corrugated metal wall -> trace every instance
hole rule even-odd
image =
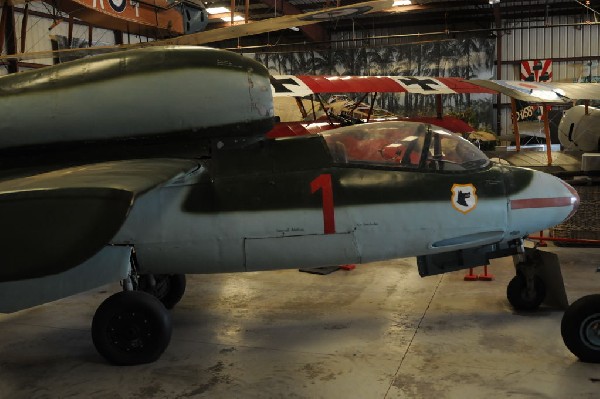
[[[581,18],[564,16],[551,18],[545,22],[547,26],[532,28],[540,25],[540,21],[514,21],[505,27],[514,29],[505,31],[502,37],[503,64],[501,73],[503,79],[512,80],[520,80],[520,61],[543,59],[552,59],[553,81],[568,82],[581,81],[592,76],[600,76],[600,26],[595,24],[582,24]],[[510,101],[506,96],[502,96],[503,109],[501,123],[503,135],[513,133],[508,105]]]

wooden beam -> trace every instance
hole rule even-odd
[[[328,40],[329,36],[327,30],[318,24],[313,24],[299,27],[300,31],[310,40],[316,42],[324,42]],[[275,8],[277,3],[277,9],[283,11],[283,15],[289,15],[300,14],[303,12],[298,8],[291,4],[286,0],[260,0],[264,3],[268,5],[272,8]]]
[[[518,124],[518,116],[516,108],[516,100],[513,98],[511,98],[511,112],[513,127],[513,132],[515,136],[516,151],[519,152],[520,150],[520,136]]]
[[[0,53],[2,53],[4,48],[5,37],[6,25],[6,19],[7,15],[4,9],[10,6],[3,6],[0,19]]]
[[[4,5],[2,8],[2,12],[0,20],[0,52],[2,51],[3,43],[6,42],[6,54],[16,54],[17,50],[16,34],[14,16],[14,6],[10,5]],[[9,60],[7,63],[7,69],[9,74],[18,72],[18,64],[17,60]]]
[[[122,31],[113,30],[113,31],[115,42],[116,45],[120,45],[124,43],[123,42],[124,36]]]
[[[372,114],[372,112],[374,108],[376,97],[377,99],[378,92],[375,92],[373,98],[371,99],[371,103],[369,111],[366,122],[368,123]]]
[[[26,51],[26,38],[28,21],[29,9],[29,3],[26,3],[24,8],[22,21],[21,28],[21,43],[20,52],[23,53]]]
[[[73,19],[72,15],[69,15],[68,26],[68,34],[67,38],[68,44],[68,48],[72,48],[73,46]]]
[[[442,97],[442,95],[441,94],[437,94],[435,95],[436,111],[436,115],[437,119],[443,119]]]
[[[544,123],[544,129],[546,140],[547,163],[548,167],[552,165],[551,142],[549,122],[549,111],[550,107],[545,104],[542,104],[542,109],[543,115],[542,115]]]
[[[501,80],[502,78],[502,33],[503,35],[502,26],[502,17],[499,3],[495,3],[493,8],[494,20],[496,31],[496,79]],[[502,128],[501,121],[501,111],[500,107],[501,103],[501,95],[499,92],[496,96],[496,134],[501,135]],[[510,99],[513,105],[513,118],[516,118],[516,109],[514,104],[514,100]],[[520,150],[520,143],[517,141],[517,150]],[[518,124],[517,127],[516,134],[518,134]],[[514,123],[516,126],[516,120]]]

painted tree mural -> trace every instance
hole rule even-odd
[[[476,78],[488,79],[492,76],[495,52],[495,39],[471,37],[469,38],[444,40],[432,43],[365,48],[332,49],[303,52],[277,53],[258,53],[250,55],[268,67],[271,74],[358,75],[392,75]],[[463,116],[477,129],[492,129],[492,95],[466,94],[443,96],[443,105],[445,112]],[[376,106],[401,115],[435,115],[435,100],[432,96],[386,93],[380,93],[376,99]]]

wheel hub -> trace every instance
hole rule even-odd
[[[600,314],[594,314],[585,319],[581,326],[580,334],[582,341],[587,346],[595,350],[600,350]]]
[[[124,312],[113,317],[108,326],[108,332],[110,339],[115,346],[126,352],[135,351],[139,351],[143,349],[147,341],[152,337],[150,324],[147,316],[140,312]]]

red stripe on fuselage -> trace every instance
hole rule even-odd
[[[511,200],[510,203],[511,209],[519,209],[540,208],[557,207],[572,206],[572,197],[556,197],[554,198],[531,198],[525,199]]]

